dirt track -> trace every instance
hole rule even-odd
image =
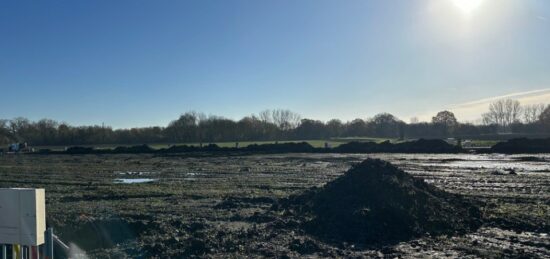
[[[54,227],[65,241],[75,243],[91,257],[164,257],[204,256],[208,257],[275,256],[376,256],[389,255],[407,257],[430,255],[441,257],[511,257],[523,255],[530,257],[550,257],[550,155],[444,155],[382,154],[371,155],[292,154],[278,155],[199,157],[139,155],[49,155],[0,156],[0,187],[45,187],[47,195],[48,224]],[[386,159],[409,173],[449,192],[461,194],[482,201],[486,223],[480,230],[466,235],[450,237],[426,237],[401,243],[393,246],[367,250],[344,244],[326,244],[292,227],[292,218],[269,211],[272,205],[280,198],[299,193],[313,186],[320,186],[342,174],[354,163],[361,161],[367,157]],[[135,184],[123,184],[115,179],[151,178],[154,182]]]

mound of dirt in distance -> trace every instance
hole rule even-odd
[[[550,138],[544,139],[535,139],[519,138],[517,139],[513,139],[503,142],[498,143],[491,147],[491,152],[512,154],[515,153],[550,153]]]
[[[122,154],[130,154],[147,153],[151,153],[155,151],[154,149],[149,146],[145,144],[141,145],[131,146],[119,146],[112,150],[111,153]]]
[[[433,139],[429,140],[425,139],[420,139],[415,141],[411,141],[393,144],[387,141],[381,143],[367,142],[352,142],[341,145],[334,149],[336,152],[349,153],[425,153],[457,153],[463,150],[459,147],[448,143],[443,140],[437,139]]]
[[[410,175],[388,163],[381,160],[368,159],[352,168],[342,176],[320,188],[314,188],[301,195],[292,196],[279,204],[288,211],[305,219],[302,225],[305,231],[329,242],[351,243],[363,246],[371,246],[388,245],[422,236],[428,233],[434,235],[464,233],[478,228],[481,224],[481,212],[468,201],[455,195],[444,192]]]
[[[90,147],[72,146],[74,147],[70,147],[65,150],[64,153],[69,154],[90,154],[95,153],[98,151],[91,147]]]
[[[228,148],[220,147],[215,144],[210,144],[199,147],[201,146],[181,145],[175,145],[170,147],[166,149],[161,149],[157,150],[157,153],[178,153],[199,152],[211,152],[230,151],[231,149],[232,148]]]
[[[254,144],[248,146],[244,148],[246,151],[257,152],[276,152],[274,153],[283,152],[289,153],[302,152],[306,153],[309,152],[314,152],[315,148],[306,142],[295,143],[293,142],[287,142],[289,143],[269,144],[264,144],[260,145]]]
[[[316,148],[306,142],[291,142],[272,144],[252,144],[242,148],[232,147],[221,147],[215,144],[211,144],[200,147],[183,145],[160,149],[156,150],[147,145],[129,146],[120,146],[113,149],[97,149],[85,147],[72,147],[64,151],[41,150],[38,154],[129,154],[152,153],[164,154],[169,153],[180,153],[203,152],[211,153],[216,152],[234,152],[257,153],[328,153],[332,152],[337,153],[458,153],[463,151],[460,147],[451,145],[444,141],[435,139],[431,140],[422,139],[418,140],[393,144],[387,141],[381,143],[369,142],[352,142],[341,145],[335,148]]]

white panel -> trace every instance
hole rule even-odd
[[[34,190],[21,190],[20,193],[20,226],[21,238],[20,245],[36,245],[36,233],[37,229],[36,206],[36,194]]]
[[[9,190],[4,189],[0,189],[0,243],[7,244],[12,244],[20,241],[19,232],[19,196],[18,192],[14,192]]]
[[[43,244],[44,240],[45,222],[45,197],[43,189],[0,189],[0,243],[7,244],[33,245],[34,246]]]
[[[38,244],[43,244],[45,241],[44,237],[46,229],[46,221],[45,200],[45,190],[43,189],[36,189],[36,214],[37,232],[36,240]]]
[[[9,190],[4,189],[0,189],[0,227],[17,227],[19,223],[18,219],[19,205],[19,196],[18,192],[14,192]]]

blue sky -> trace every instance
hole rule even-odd
[[[31,119],[50,118],[75,124],[106,124],[121,127],[165,125],[185,111],[194,110],[236,119],[269,108],[288,108],[308,117],[322,120],[368,118],[380,112],[391,112],[407,122],[411,118],[493,97],[535,93],[540,97],[540,90],[550,89],[550,0],[442,0],[340,1],[308,0],[234,1],[230,0],[184,1],[88,1],[0,1],[0,87],[3,101],[0,118],[23,116]],[[456,1],[481,1],[478,7],[466,13]],[[458,119],[476,120],[471,114]]]

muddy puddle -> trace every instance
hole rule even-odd
[[[153,182],[158,180],[159,179],[147,178],[118,178],[114,180],[114,183],[123,184],[131,184],[148,183]]]
[[[117,175],[137,176],[148,175],[153,175],[158,174],[158,172],[144,171],[114,171],[114,174]]]

